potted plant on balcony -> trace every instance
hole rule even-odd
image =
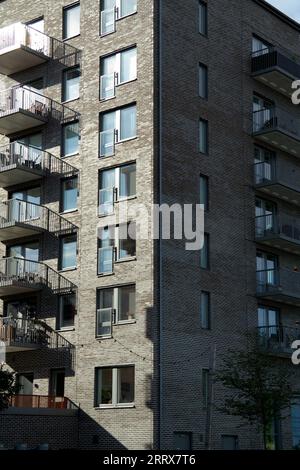
[[[16,383],[16,379],[14,373],[6,369],[4,369],[4,365],[0,365],[0,411],[1,411],[9,407],[10,402],[13,396],[17,394],[20,388]]]

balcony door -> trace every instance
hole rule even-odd
[[[276,342],[280,341],[279,340],[280,328],[280,324],[279,317],[280,319],[280,314],[279,310],[271,307],[259,306],[258,309],[258,323],[259,333],[262,338],[270,339]]]
[[[39,243],[37,242],[25,243],[27,244],[9,246],[8,251],[8,258],[14,258],[9,260],[8,270],[10,275],[22,276],[27,273],[34,273],[38,272],[38,264],[36,263],[39,259]]]
[[[257,132],[267,127],[271,119],[272,115],[272,108],[274,107],[274,103],[271,101],[257,95],[253,95],[253,116],[254,132]]]
[[[259,184],[272,181],[276,174],[276,155],[272,152],[266,149],[262,148],[258,146],[255,146],[254,151],[255,175],[255,184]]]
[[[41,201],[40,191],[40,187],[37,187],[26,190],[20,191],[15,191],[10,194],[10,199],[11,201],[8,206],[9,210],[9,220],[14,221],[22,222],[31,220],[39,218],[41,214],[39,205]]]
[[[272,286],[276,285],[277,279],[278,257],[270,253],[262,252],[258,252],[256,258],[257,277],[257,281],[260,287],[265,287]]]
[[[49,393],[50,397],[49,398],[49,406],[59,408],[63,406],[64,397],[65,393],[65,369],[54,369],[50,371]]]
[[[276,216],[276,205],[272,202],[259,198],[256,198],[255,212],[256,218],[256,235],[262,237],[268,234],[268,232],[274,232],[275,228]]]

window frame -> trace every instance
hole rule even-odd
[[[80,153],[81,134],[80,129],[80,124],[78,118],[77,120],[71,121],[67,123],[62,124],[61,129],[61,158],[63,159],[77,155]],[[65,136],[64,129],[74,124],[78,124],[78,148],[76,152],[65,154]]]
[[[73,38],[80,36],[81,32],[81,5],[79,0],[68,5],[63,6],[62,11],[63,9],[62,18],[62,37],[63,41],[66,41]],[[66,19],[65,15],[67,11],[77,7],[79,6],[80,11],[79,16],[79,33],[76,34],[72,36],[67,36],[65,35],[66,29]]]
[[[130,364],[108,366],[96,367],[95,370],[95,394],[94,407],[97,409],[124,408],[135,408],[136,390],[136,369],[135,364],[129,363]],[[118,373],[121,368],[132,368],[134,381],[133,382],[133,401],[128,403],[120,403],[118,400],[118,392],[119,386]],[[102,393],[102,389],[100,376],[99,372],[105,369],[112,370],[112,404],[103,404],[99,403],[99,393],[103,394]]]
[[[102,174],[106,171],[113,170],[114,172],[114,184],[113,188],[114,197],[113,204],[137,198],[136,184],[135,186],[135,194],[128,196],[124,197],[120,197],[121,177],[121,169],[127,167],[131,166],[135,166],[135,176],[136,174],[136,161],[132,161],[134,162],[129,162],[115,167],[111,167],[100,169],[98,175],[98,205],[100,209],[100,190],[110,189],[108,188],[101,188],[101,178]],[[98,216],[103,217],[111,214],[100,214],[100,210]],[[134,182],[136,183],[136,177]]]
[[[74,270],[76,270],[78,266],[78,258],[77,260],[78,254],[78,235],[73,233],[73,234],[64,235],[60,237],[59,244],[59,255],[58,266],[58,270],[62,272]],[[68,238],[75,238],[76,240],[76,246],[75,250],[76,260],[76,265],[72,266],[64,267],[62,266],[64,249],[63,251],[64,244],[64,240]]]
[[[106,75],[102,73],[103,64],[102,66],[103,61],[108,58],[115,57],[116,62],[116,66],[114,72],[114,87],[117,88],[125,84],[130,83],[137,80],[137,74],[138,70],[137,63],[138,52],[137,43],[132,45],[121,49],[112,53],[107,54],[100,57],[99,60],[100,81],[99,86],[99,101],[108,101],[116,97],[115,95],[111,97],[107,98],[101,98],[101,78]],[[126,52],[133,49],[137,50],[136,51],[136,64],[135,77],[130,80],[120,81],[121,73],[121,55]]]
[[[137,3],[136,10],[132,12],[125,15],[121,16],[120,11],[121,13],[121,4],[122,0],[116,0],[115,12],[114,19],[114,30],[108,32],[104,32],[102,33],[101,29],[101,25],[102,21],[101,20],[102,12],[106,11],[102,8],[102,0],[100,0],[100,4],[99,13],[100,14],[99,35],[100,37],[104,37],[110,34],[112,34],[116,32],[116,26],[115,26],[117,22],[123,19],[131,16],[137,14],[138,10],[138,0],[137,1]]]
[[[115,154],[115,147],[116,145],[136,139],[138,136],[137,110],[137,106],[136,102],[133,102],[121,107],[103,112],[99,112],[99,149],[98,154],[100,159],[111,157]],[[135,135],[124,139],[120,139],[121,129],[121,110],[131,107],[135,107],[135,114],[136,124]],[[113,154],[101,155],[101,134],[108,131],[114,132],[114,140],[113,144],[114,148]],[[101,130],[102,128],[102,120],[104,115],[112,112],[116,113],[115,114],[115,121],[114,123],[115,127],[106,131]]]
[[[76,65],[71,67],[65,68],[62,72],[62,84],[61,97],[62,103],[66,103],[74,101],[80,99],[80,83],[81,73],[81,69],[79,65]],[[78,70],[79,72],[78,94],[79,95],[75,97],[70,99],[66,99],[66,89],[67,79],[66,79],[68,72],[72,71],[74,70]]]

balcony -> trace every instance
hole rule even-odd
[[[273,214],[260,216],[256,217],[256,241],[262,244],[275,248],[291,252],[300,256],[300,218],[295,216],[279,212],[279,214]]]
[[[15,257],[13,257],[0,259],[0,297],[19,294],[32,293],[45,289],[49,290],[54,294],[68,294],[76,291],[76,286],[70,281],[47,265],[43,263]]]
[[[270,162],[259,162],[254,165],[254,170],[255,186],[256,190],[269,195],[300,206],[300,167],[286,160],[277,157]]]
[[[280,150],[291,154],[296,157],[300,157],[300,119],[296,118],[293,118],[291,114],[279,108],[265,108],[254,112],[253,113],[253,136],[258,140],[264,143],[272,146]]]
[[[8,76],[41,64],[50,60],[56,60],[69,67],[78,64],[80,51],[72,46],[49,36],[29,26],[19,23],[17,23],[0,29],[0,73]]]
[[[291,97],[293,92],[292,85],[293,81],[300,79],[300,66],[294,57],[289,57],[289,54],[281,51],[276,48],[269,48],[264,50],[252,53],[252,76],[257,80],[286,96]]]
[[[279,325],[273,326],[264,326],[258,328],[258,334],[259,346],[261,350],[269,354],[281,357],[286,357],[291,358],[293,351],[292,346],[291,348],[293,342],[300,339],[300,329],[296,328]]]
[[[76,232],[77,227],[66,219],[48,208],[40,205],[31,203],[16,199],[0,202],[0,240],[2,242],[14,239],[47,232],[55,236],[70,234]]]
[[[0,147],[0,187],[4,188],[15,185],[35,181],[44,177],[52,176],[57,177],[72,177],[78,174],[78,170],[67,162],[45,151],[17,142],[13,142],[13,143]]]
[[[50,396],[40,395],[16,395],[11,398],[9,406],[10,407],[2,412],[6,415],[14,414],[39,415],[73,416],[77,416],[79,411],[79,407],[67,397]]]
[[[0,134],[7,135],[20,132],[29,129],[44,125],[51,120],[56,120],[61,124],[70,121],[78,119],[78,113],[55,101],[30,89],[25,86],[18,86],[20,87],[11,88],[0,92]]]
[[[296,306],[300,306],[300,272],[282,268],[280,269],[274,269],[259,271],[256,272],[257,290],[257,295],[259,298]]]

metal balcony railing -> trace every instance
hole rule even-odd
[[[293,297],[300,298],[300,272],[282,268],[275,269],[271,269],[258,271],[256,272],[257,288],[257,294],[274,293],[288,293],[288,295]]]
[[[0,119],[10,113],[14,113],[20,111],[20,110],[29,112],[45,120],[51,118],[63,123],[75,120],[79,118],[79,113],[31,89],[25,86],[17,86],[19,87],[10,88],[0,92]]]
[[[269,352],[288,353],[292,353],[292,343],[296,340],[300,340],[300,329],[286,326],[278,325],[268,326],[258,327],[259,345],[264,349]]]
[[[70,281],[47,265],[43,263],[16,257],[10,257],[1,259],[0,260],[0,287],[4,287],[13,283],[20,283],[32,288],[43,288],[51,290],[55,294],[71,293],[76,290],[76,286]]]
[[[278,67],[293,77],[297,78],[300,77],[300,66],[298,62],[300,58],[292,57],[288,52],[284,52],[274,47],[267,47],[269,48],[258,51],[252,53],[252,73],[257,74],[255,73],[261,72],[274,67]]]
[[[259,238],[267,237],[269,235],[276,235],[286,237],[298,243],[300,242],[300,220],[298,217],[287,214],[281,212],[278,214],[272,214],[264,215],[256,217],[256,237]]]
[[[80,52],[78,49],[71,45],[49,36],[37,30],[30,26],[20,23],[16,23],[0,29],[0,54],[7,53],[7,49],[14,49],[19,47],[23,47],[27,49],[30,49],[51,59],[56,60],[67,66],[73,66],[79,63],[80,57]]]
[[[31,408],[40,409],[75,410],[79,410],[78,406],[68,398],[64,397],[51,396],[37,395],[16,395],[11,398],[9,407],[20,408]]]
[[[280,130],[280,131],[288,134],[295,139],[300,140],[300,119],[294,117],[289,113],[277,107],[271,108],[264,108],[260,110],[253,112],[253,132],[256,133],[266,132],[274,130]]]
[[[44,230],[54,235],[70,234],[77,231],[77,227],[68,220],[46,207],[36,204],[17,199],[13,199],[0,203],[0,230],[10,225],[18,223],[24,224],[30,227],[35,227],[39,229]]]

